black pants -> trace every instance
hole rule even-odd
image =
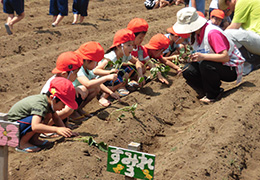
[[[237,75],[235,67],[226,66],[221,63],[214,62],[210,61],[202,61],[200,62],[194,62],[187,64],[184,68],[188,67],[183,73],[183,77],[186,79],[188,84],[195,88],[203,90],[206,95],[208,99],[214,99],[220,94],[221,90],[220,85],[221,87],[221,80],[223,81],[230,82],[234,81],[237,79]]]

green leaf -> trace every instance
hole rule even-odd
[[[108,152],[108,147],[106,143],[102,142],[100,142],[99,144],[98,142],[98,147],[101,151]]]
[[[138,83],[142,83],[145,79],[144,77],[140,77],[138,80]]]
[[[93,138],[93,137],[90,136],[88,142],[89,146],[94,145],[96,146],[96,142]]]

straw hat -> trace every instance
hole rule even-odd
[[[177,22],[173,25],[173,29],[176,33],[181,34],[185,34],[194,32],[201,28],[207,21],[206,19],[198,15],[195,8],[191,7],[185,7],[177,12]]]

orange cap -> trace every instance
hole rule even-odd
[[[52,95],[57,97],[66,105],[73,109],[77,109],[78,108],[78,104],[76,103],[75,98],[76,92],[74,87],[71,81],[67,80],[66,78],[60,77],[56,77],[50,82],[50,86],[49,91]]]
[[[80,46],[78,50],[75,51],[75,53],[76,53],[80,56],[81,56],[82,59],[90,60],[99,62],[100,61],[104,58],[104,50],[102,46],[101,47],[100,43],[91,41],[91,42],[84,43],[84,44]]]
[[[60,73],[64,71],[72,71],[77,69],[81,67],[83,63],[83,61],[81,57],[74,52],[70,51],[66,52],[65,52],[61,54],[60,54],[56,62],[56,66],[52,71],[53,74]]]
[[[157,50],[166,49],[168,48],[170,44],[170,40],[165,36],[162,34],[158,34],[154,35],[150,40],[149,43],[144,46],[148,49]]]
[[[179,34],[174,31],[172,27],[168,28],[167,29],[168,32],[173,34],[177,36],[179,36],[183,38],[189,38],[190,34]]]
[[[140,18],[135,18],[131,20],[128,24],[127,29],[128,29],[134,32],[135,33],[142,32],[146,32],[148,31],[148,27],[149,27],[147,22],[144,19]]]
[[[134,33],[132,33],[134,32],[128,29],[120,29],[122,30],[118,30],[115,35],[113,40],[113,44],[110,48],[110,49],[114,47],[129,41],[134,41],[135,37]]]
[[[224,11],[223,11],[219,9],[214,9],[211,13],[210,17],[214,16],[220,18],[220,19],[224,19],[225,16]]]
[[[196,11],[198,15],[204,18],[205,18],[205,15],[200,11]]]

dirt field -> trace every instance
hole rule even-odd
[[[156,155],[155,174],[154,180],[211,180],[215,179],[220,180],[255,180],[260,179],[260,99],[259,95],[260,85],[260,75],[258,70],[243,78],[243,82],[238,86],[233,83],[223,83],[224,95],[222,99],[214,104],[206,105],[199,102],[194,91],[187,85],[182,77],[177,77],[173,70],[169,75],[170,86],[163,85],[154,79],[138,92],[134,92],[122,99],[129,105],[137,103],[136,118],[132,117],[130,113],[125,113],[125,117],[119,122],[114,115],[109,121],[105,120],[113,110],[124,106],[115,101],[110,107],[105,109],[98,105],[97,100],[93,101],[83,109],[95,115],[82,123],[74,131],[79,132],[81,136],[93,136],[97,142],[104,142],[110,145],[126,148],[131,141],[142,143],[142,151]],[[89,15],[82,25],[70,25],[73,19],[71,10],[72,0],[69,0],[69,16],[64,19],[58,27],[51,27],[52,16],[48,16],[49,0],[25,0],[25,19],[15,26],[14,35],[10,36],[6,35],[4,25],[6,17],[5,13],[0,14],[1,25],[0,30],[0,112],[7,112],[12,105],[19,100],[29,95],[38,94],[48,78],[52,76],[51,71],[55,66],[55,62],[59,54],[65,51],[75,50],[83,43],[89,41],[96,41],[101,43],[105,50],[111,45],[114,34],[117,30],[125,28],[130,20],[135,17],[145,18],[149,25],[149,30],[143,44],[147,43],[152,36],[157,33],[165,33],[167,28],[173,25],[176,20],[176,12],[184,6],[172,6],[147,12],[141,0],[91,0],[89,6]],[[106,153],[85,143],[62,138],[54,139],[55,144],[52,148],[33,154],[25,154],[16,152],[13,148],[9,148],[9,180],[78,179],[105,180],[123,180],[124,176],[111,173],[106,171]]]

